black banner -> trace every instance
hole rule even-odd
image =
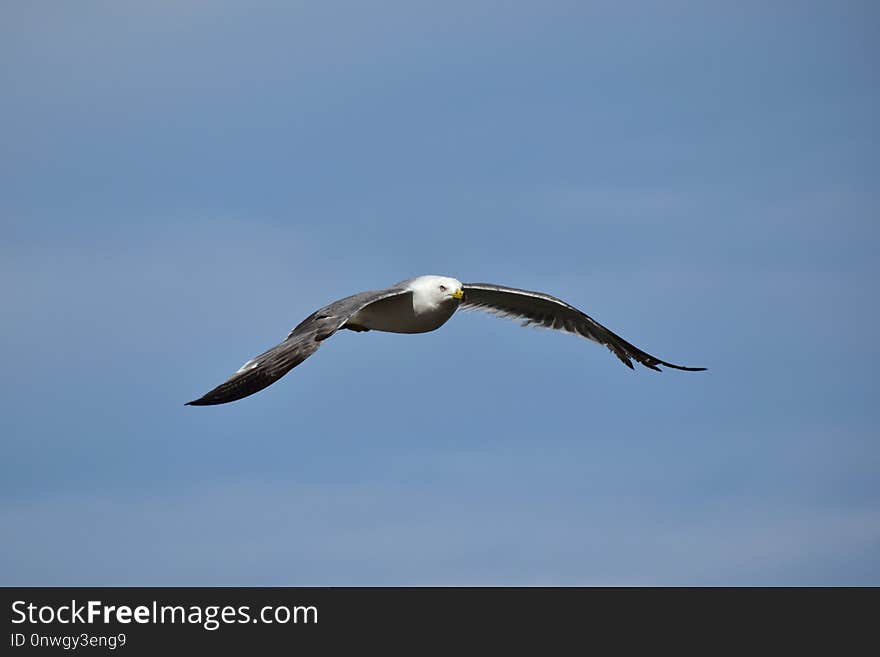
[[[867,629],[877,590],[780,589],[490,588],[3,588],[6,625],[4,654],[23,654],[34,650],[91,654],[149,654],[215,650],[317,649],[321,652],[354,646],[409,647],[415,652],[442,644],[450,646],[468,636],[496,648],[534,641],[546,646],[587,646],[610,641],[618,648],[694,641],[710,631],[713,643],[752,645],[752,641],[780,640],[787,645],[808,638],[814,646],[822,631],[839,646],[851,643],[860,627]],[[845,625],[846,634],[829,634],[836,619]]]

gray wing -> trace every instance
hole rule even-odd
[[[363,292],[334,302],[320,309],[305,319],[290,332],[284,341],[249,360],[226,381],[199,398],[185,404],[196,406],[223,404],[249,396],[272,384],[317,351],[322,341],[337,332],[353,314],[374,302],[409,292],[399,288],[391,288],[384,290]]]
[[[534,325],[576,334],[606,346],[626,365],[632,369],[634,360],[651,369],[660,371],[659,365],[686,371],[701,371],[707,368],[681,366],[663,361],[639,349],[597,322],[583,312],[561,300],[548,294],[484,283],[463,284],[464,296],[460,307],[487,311],[501,317],[523,319],[523,326]]]

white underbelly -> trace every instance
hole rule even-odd
[[[421,333],[436,330],[450,318],[457,308],[457,302],[451,302],[426,312],[415,312],[410,295],[404,295],[383,300],[370,305],[354,314],[346,323],[372,330],[399,333]]]

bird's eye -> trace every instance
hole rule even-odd
[[[447,287],[444,285],[440,285],[439,288],[441,292],[445,292],[447,291]]]

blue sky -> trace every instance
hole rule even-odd
[[[871,2],[560,2],[6,3],[0,11],[2,149],[0,153],[0,353],[7,372],[0,380],[0,526],[0,585],[880,584],[880,446],[877,433],[877,305],[868,283],[878,279],[878,9]],[[606,350],[580,340],[468,312],[427,336],[340,333],[293,373],[254,397],[222,407],[184,407],[327,301],[424,272],[545,290],[576,305],[635,344],[666,360],[711,368],[707,374],[629,372]]]

